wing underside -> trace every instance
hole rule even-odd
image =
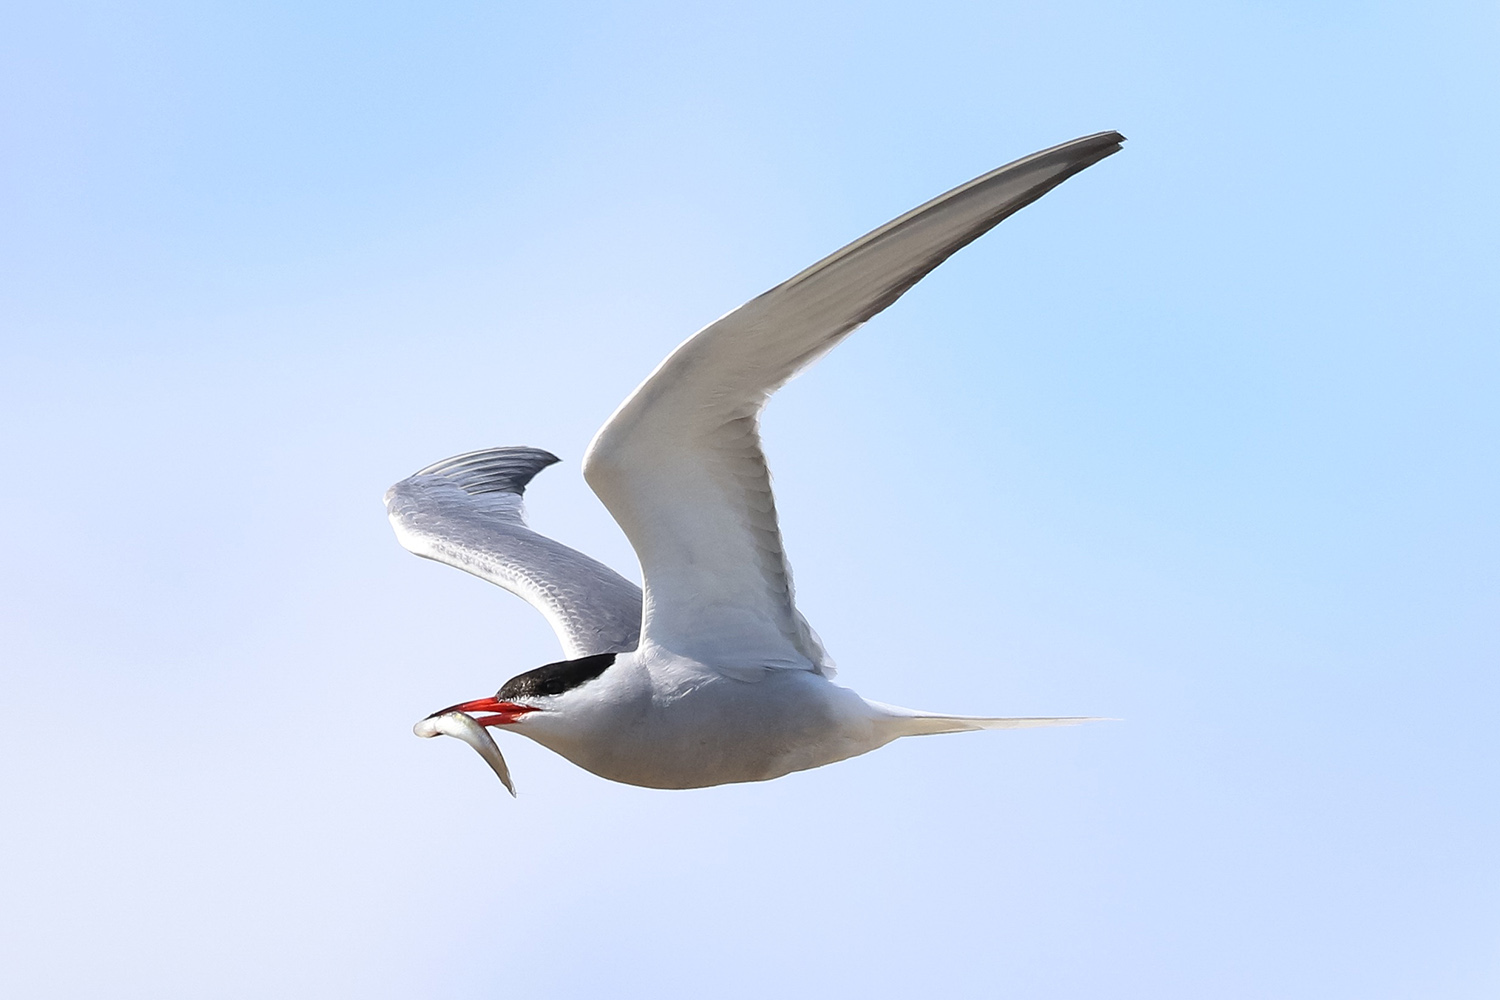
[[[642,642],[708,663],[749,667],[798,668],[828,673],[827,657],[797,608],[758,430],[759,414],[772,393],[864,322],[888,306],[947,257],[1071,176],[1118,150],[1124,137],[1110,131],[1082,138],[1029,156],[962,185],[861,238],[700,331],[674,351],[617,410],[591,443],[583,465],[587,480],[625,531],[642,564],[646,592]]]
[[[559,460],[544,450],[517,447],[489,449],[456,456],[428,467],[389,488],[385,498],[388,514],[400,543],[415,554],[450,565],[498,585],[529,602],[547,618],[569,659],[636,648],[641,620],[641,589],[598,561],[531,530],[524,520],[522,493],[534,474]]]

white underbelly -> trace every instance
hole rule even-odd
[[[794,676],[789,672],[754,684],[724,678],[659,701],[631,718],[612,720],[580,739],[537,739],[578,765],[602,777],[623,783],[656,788],[687,788],[766,780],[865,753],[887,743],[892,735],[877,728],[862,698],[812,675]]]

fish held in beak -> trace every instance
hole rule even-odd
[[[516,796],[515,788],[507,765],[498,747],[485,726],[463,711],[449,710],[421,720],[413,728],[415,735],[426,738],[442,735],[454,737],[471,746],[489,765],[512,796]]]

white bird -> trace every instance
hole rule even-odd
[[[517,731],[603,778],[653,788],[686,788],[770,779],[866,753],[902,736],[1079,723],[1086,718],[987,718],[933,714],[873,702],[831,681],[834,671],[817,635],[797,609],[757,424],[770,395],[957,251],[1063,181],[1122,148],[1123,135],[1106,131],[1043,150],[974,179],[875,230],[704,328],[672,352],[621,405],[588,445],[583,476],[627,535],[641,565],[645,591],[597,561],[526,527],[521,496],[532,476],[559,459],[532,447],[475,451],[436,463],[391,487],[384,499],[399,542],[412,552],[468,571],[527,600],[548,619],[569,658],[511,677],[494,696],[461,703],[418,722],[418,736],[453,735],[475,747],[514,794],[508,769],[487,727]]]

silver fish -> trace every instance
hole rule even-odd
[[[488,730],[468,714],[461,712],[451,712],[426,718],[416,723],[413,730],[416,735],[425,739],[444,734],[458,739],[473,747],[497,775],[510,794],[515,797],[516,791],[506,762]]]

